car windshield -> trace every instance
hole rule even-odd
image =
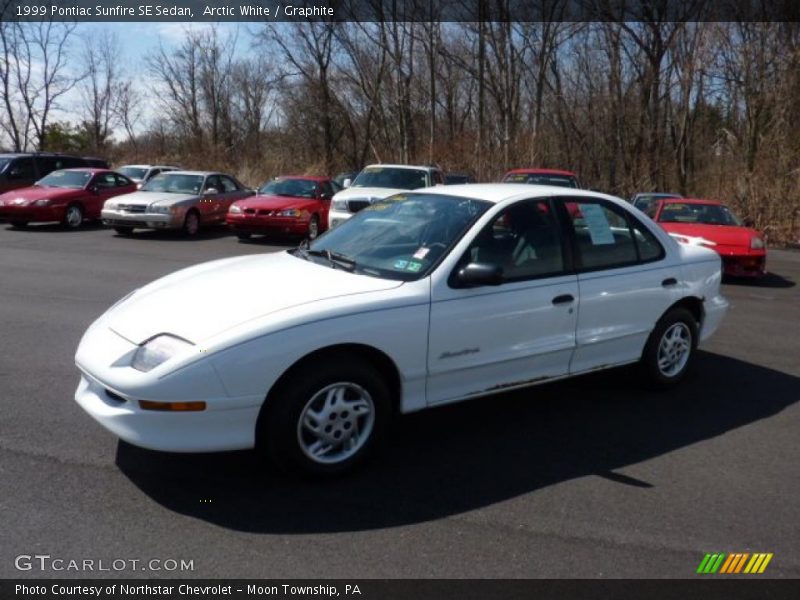
[[[510,183],[519,183],[545,185],[560,187],[577,188],[577,182],[574,177],[565,175],[551,174],[515,173],[509,173],[504,177],[503,182]]]
[[[741,222],[725,205],[711,204],[685,203],[664,203],[658,222],[736,226],[741,226]]]
[[[352,183],[352,187],[370,187],[404,189],[409,190],[416,189],[427,186],[427,171],[419,169],[412,169],[385,167],[368,167],[361,172]]]
[[[395,195],[378,201],[311,243],[307,249],[300,248],[294,252],[296,256],[329,265],[333,268],[341,267],[359,273],[394,280],[409,281],[424,277],[442,256],[446,254],[473,222],[491,206],[489,202],[467,198],[435,194],[410,194]]]
[[[152,179],[142,187],[142,191],[159,192],[182,194],[199,194],[202,187],[204,176],[202,175],[176,174],[160,174]]]
[[[91,178],[92,174],[85,171],[78,171],[60,170],[55,171],[38,181],[36,185],[40,186],[66,188],[79,189],[83,188]]]
[[[313,180],[294,178],[281,178],[268,182],[259,189],[259,193],[265,195],[270,195],[309,198],[314,198],[316,190],[317,182]]]
[[[118,172],[134,180],[142,180],[145,176],[148,170],[147,168],[135,167],[121,167]]]

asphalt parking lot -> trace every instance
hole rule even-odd
[[[276,251],[286,247],[241,243],[221,229],[188,241],[177,235],[145,232],[128,239],[96,226],[70,232],[48,225],[17,231],[0,225],[0,577],[184,576],[197,578],[558,577],[691,577],[706,552],[774,552],[765,576],[800,577],[800,286],[800,252],[772,251],[768,262],[770,274],[762,284],[728,283],[723,288],[733,307],[717,335],[702,349],[690,378],[674,391],[659,394],[642,390],[623,369],[407,416],[395,423],[382,452],[362,470],[342,480],[319,484],[283,477],[245,452],[216,455],[172,455],[145,451],[120,442],[94,422],[72,400],[78,377],[72,355],[85,328],[109,306],[135,287],[187,265],[237,254]],[[119,572],[17,571],[14,557],[38,554],[69,560],[192,559],[193,572],[123,571]]]

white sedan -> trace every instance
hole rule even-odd
[[[82,374],[75,399],[99,423],[129,443],[156,450],[190,452],[259,448],[283,466],[321,474],[342,472],[360,462],[375,444],[390,416],[634,362],[654,385],[671,386],[685,376],[697,345],[717,329],[729,305],[720,293],[720,257],[702,246],[681,245],[625,201],[590,191],[513,184],[476,184],[431,188],[400,194],[373,204],[308,246],[277,253],[224,259],[181,270],[133,292],[113,306],[87,330],[77,350],[76,363]]]

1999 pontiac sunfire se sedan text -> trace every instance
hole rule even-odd
[[[431,188],[399,194],[375,203],[305,247],[272,254],[226,258],[188,268],[151,283],[117,302],[87,330],[77,350],[76,363],[82,373],[75,400],[107,429],[134,445],[165,451],[214,451],[258,447],[283,466],[318,473],[339,473],[365,458],[393,412],[406,412],[637,361],[653,383],[668,387],[684,377],[697,344],[715,332],[729,305],[720,293],[720,257],[711,249],[679,244],[642,213],[619,199],[592,192],[516,184],[477,184]]]

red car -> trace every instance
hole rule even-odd
[[[724,203],[711,200],[685,199],[669,199],[660,201],[651,208],[647,212],[658,224],[680,242],[684,243],[704,245],[713,249],[721,255],[724,275],[736,277],[760,277],[766,275],[766,246],[763,235],[758,231],[746,225],[730,211]]]
[[[570,171],[551,169],[530,168],[526,169],[517,169],[509,171],[503,177],[502,182],[507,183],[521,183],[545,185],[573,188],[580,188],[579,180],[576,174]]]
[[[233,228],[240,239],[248,239],[252,234],[275,235],[297,235],[314,239],[327,228],[329,206],[334,192],[331,180],[326,177],[298,176],[277,177],[260,188],[257,195],[244,200],[234,202],[230,207],[226,217],[226,223]]]
[[[30,222],[61,222],[66,228],[78,228],[85,219],[99,219],[104,202],[111,197],[136,191],[136,184],[130,179],[118,173],[105,169],[77,168],[58,170],[37,181],[33,186],[13,190],[0,195],[0,219],[9,220],[14,227],[24,227]]]

